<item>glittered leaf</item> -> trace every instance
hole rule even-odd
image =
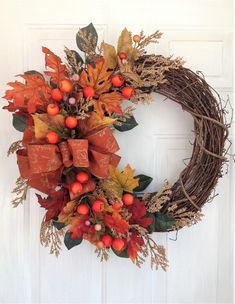
[[[76,36],[76,42],[79,49],[84,52],[87,52],[87,48],[93,50],[94,52],[97,45],[98,39],[98,35],[96,30],[93,24],[91,22],[89,25],[79,30]]]
[[[130,117],[126,119],[127,120],[121,122],[121,125],[114,124],[115,129],[116,129],[121,132],[127,131],[132,129],[136,127],[138,124],[135,119],[134,116],[130,116]]]
[[[62,64],[62,62],[60,58],[47,48],[46,47],[42,47],[43,54],[44,52],[45,54],[45,63],[46,67],[48,67],[53,70],[51,71],[45,71],[45,73],[46,75],[51,77],[51,82],[58,85],[63,80],[68,77],[68,73],[65,64]]]
[[[128,232],[129,226],[128,222],[122,219],[121,215],[118,213],[113,213],[112,215],[106,214],[105,214],[104,218],[104,222],[107,227],[114,230],[117,233],[125,234]]]
[[[138,252],[139,252],[141,248],[144,244],[144,241],[142,237],[140,236],[135,232],[135,231],[131,233],[130,239],[128,243],[127,244],[127,252],[129,256],[133,262],[136,260]]]
[[[152,224],[153,221],[152,218],[146,216],[147,212],[144,201],[139,200],[141,199],[135,198],[134,203],[133,205],[128,206],[128,209],[131,215],[129,222],[131,224],[137,224],[145,228]]]
[[[131,32],[124,28],[118,40],[117,52],[118,54],[122,52],[123,52],[128,55],[131,52],[132,48],[132,39]]]

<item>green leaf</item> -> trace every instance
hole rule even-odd
[[[76,239],[71,239],[71,234],[70,232],[66,232],[64,239],[64,243],[66,246],[68,250],[69,250],[75,246],[79,245],[82,241],[84,239],[80,238]]]
[[[53,226],[57,228],[56,229],[60,230],[65,227],[65,224],[61,222],[55,221],[53,221]]]
[[[140,192],[146,189],[152,181],[153,179],[151,177],[141,174],[136,176],[135,177],[135,178],[139,178],[139,186],[137,187],[132,191],[136,192]]]
[[[21,132],[24,132],[27,126],[27,123],[26,122],[28,118],[24,115],[21,115],[13,114],[13,125],[15,129]]]
[[[30,70],[23,73],[26,75],[30,75],[37,74],[44,78],[43,74],[42,74],[39,72],[35,70]]]
[[[138,125],[138,124],[135,119],[134,116],[131,116],[129,119],[128,117],[124,123],[123,121],[121,126],[117,125],[114,124],[114,128],[121,132],[127,131],[132,129]]]
[[[150,218],[152,218],[152,222],[151,225],[150,225],[146,228],[150,234],[154,232],[155,230],[155,222],[156,218],[155,220],[155,215],[151,213],[148,212],[145,217]]]
[[[166,231],[170,229],[175,223],[175,219],[172,217],[166,214],[163,214],[159,212],[158,212],[156,213],[155,214],[155,231]]]
[[[67,52],[66,55],[68,62],[71,65],[69,66],[73,66],[74,62],[73,58],[75,59],[76,63],[77,66],[80,62],[81,65],[83,65],[84,61],[83,59],[77,51],[73,50],[69,50],[70,53],[71,51],[71,57],[69,53],[69,57]]]
[[[95,51],[97,45],[98,39],[98,35],[96,30],[93,24],[91,22],[89,25],[79,30],[76,36],[76,42],[78,47],[81,51],[86,52],[87,48],[92,50]]]
[[[112,250],[115,254],[116,255],[119,257],[125,258],[129,258],[129,256],[127,252],[127,248],[120,253],[119,253],[114,249],[112,247]]]

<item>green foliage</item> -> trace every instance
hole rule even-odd
[[[141,174],[134,177],[139,179],[139,184],[134,190],[134,192],[140,192],[145,190],[149,185],[152,181],[153,179],[151,177]]]
[[[13,125],[15,129],[21,132],[24,132],[27,126],[27,123],[26,122],[28,118],[24,115],[21,115],[13,114]]]
[[[121,132],[127,131],[132,129],[138,125],[138,124],[135,119],[134,116],[130,116],[130,117],[126,119],[126,121],[120,123],[123,123],[119,126],[114,124],[114,128]]]
[[[75,246],[79,245],[82,241],[83,240],[82,238],[72,239],[71,238],[71,234],[70,232],[66,232],[64,239],[64,243],[66,246],[68,250],[69,250]]]

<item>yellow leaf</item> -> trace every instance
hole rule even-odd
[[[135,170],[134,170],[129,166],[131,165],[127,165],[121,173],[117,168],[113,167],[115,166],[110,166],[109,171],[109,178],[103,181],[103,187],[107,192],[111,193],[117,197],[122,197],[123,191],[132,193],[135,188],[139,185],[139,179],[134,178],[134,174]]]
[[[49,131],[49,127],[53,127],[58,130],[59,130],[63,129],[64,125],[64,116],[60,114],[54,116],[50,116],[47,114],[35,114],[33,115],[32,116],[34,121],[35,133],[35,138],[38,139],[43,139],[45,138],[48,131]]]
[[[117,56],[116,52],[115,47],[111,45],[103,42],[101,47],[103,51],[103,53],[105,60],[106,63],[109,68],[114,69],[117,65]]]
[[[68,202],[61,212],[60,213],[58,217],[58,222],[64,223],[66,225],[71,224],[73,216],[75,205],[76,207],[76,201],[74,200],[69,202]]]

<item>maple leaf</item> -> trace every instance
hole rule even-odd
[[[128,222],[131,224],[137,224],[145,228],[152,224],[153,219],[149,217],[145,217],[145,216],[147,212],[144,201],[142,201],[137,198],[135,198],[134,203],[133,205],[127,207],[130,212],[132,215]]]
[[[135,261],[137,257],[137,253],[139,252],[141,248],[144,244],[144,242],[143,238],[134,231],[131,234],[129,242],[127,244],[127,252],[129,256],[133,262]]]
[[[50,76],[52,82],[58,85],[63,80],[68,77],[68,72],[65,64],[62,64],[61,58],[56,55],[46,47],[42,47],[43,54],[44,52],[45,54],[45,65],[53,70],[54,71],[44,71],[45,75]]]
[[[8,85],[12,87],[12,89],[6,91],[4,98],[8,100],[12,100],[13,102],[12,104],[10,101],[9,105],[3,108],[10,111],[14,111],[18,109],[27,111],[30,113],[36,112],[38,106],[42,106],[43,107],[47,104],[50,97],[51,88],[45,80],[40,74],[36,73],[35,74],[31,74],[17,75],[24,79],[25,83],[17,81],[8,83]]]
[[[135,170],[134,170],[129,166],[131,165],[127,165],[121,173],[116,167],[112,166],[109,167],[109,177],[103,181],[102,185],[104,189],[105,190],[109,193],[111,193],[117,197],[121,198],[124,190],[126,192],[132,193],[135,188],[139,185],[139,180],[138,178],[134,178],[134,174]]]
[[[71,239],[73,239],[82,238],[84,234],[89,234],[89,232],[93,232],[95,231],[93,227],[88,226],[84,223],[89,219],[89,216],[87,215],[79,217],[74,217],[74,220],[73,218],[71,226],[68,230],[71,234]]]
[[[110,92],[112,93],[108,93],[102,94],[100,95],[98,100],[94,103],[94,109],[103,119],[104,115],[104,112],[106,112],[110,115],[118,110],[122,110],[120,109],[120,105],[123,99],[123,96],[118,92]]]
[[[58,222],[65,223],[63,224],[67,225],[72,223],[72,216],[73,218],[75,208],[77,204],[75,200],[74,200],[67,202],[67,203],[61,211],[58,216]]]
[[[107,92],[110,88],[112,84],[111,83],[110,77],[112,73],[112,71],[108,71],[108,67],[105,62],[104,59],[98,59],[94,68],[90,65],[87,65],[87,70],[84,69],[80,75],[80,78],[78,82],[81,87],[85,87],[89,86],[94,88],[95,92],[95,97],[98,97],[103,93]]]
[[[112,215],[106,214],[105,213],[104,220],[105,225],[111,229],[114,229],[116,233],[120,233],[125,234],[128,232],[129,226],[128,222],[122,219],[121,215],[118,213],[113,213]]]
[[[39,204],[44,208],[47,209],[46,217],[46,221],[48,221],[57,216],[59,216],[58,215],[66,204],[67,202],[67,195],[66,195],[64,190],[62,189],[61,189],[57,191],[53,191],[51,195],[50,195],[46,198],[42,198],[41,195],[37,194],[36,195],[38,199]]]

